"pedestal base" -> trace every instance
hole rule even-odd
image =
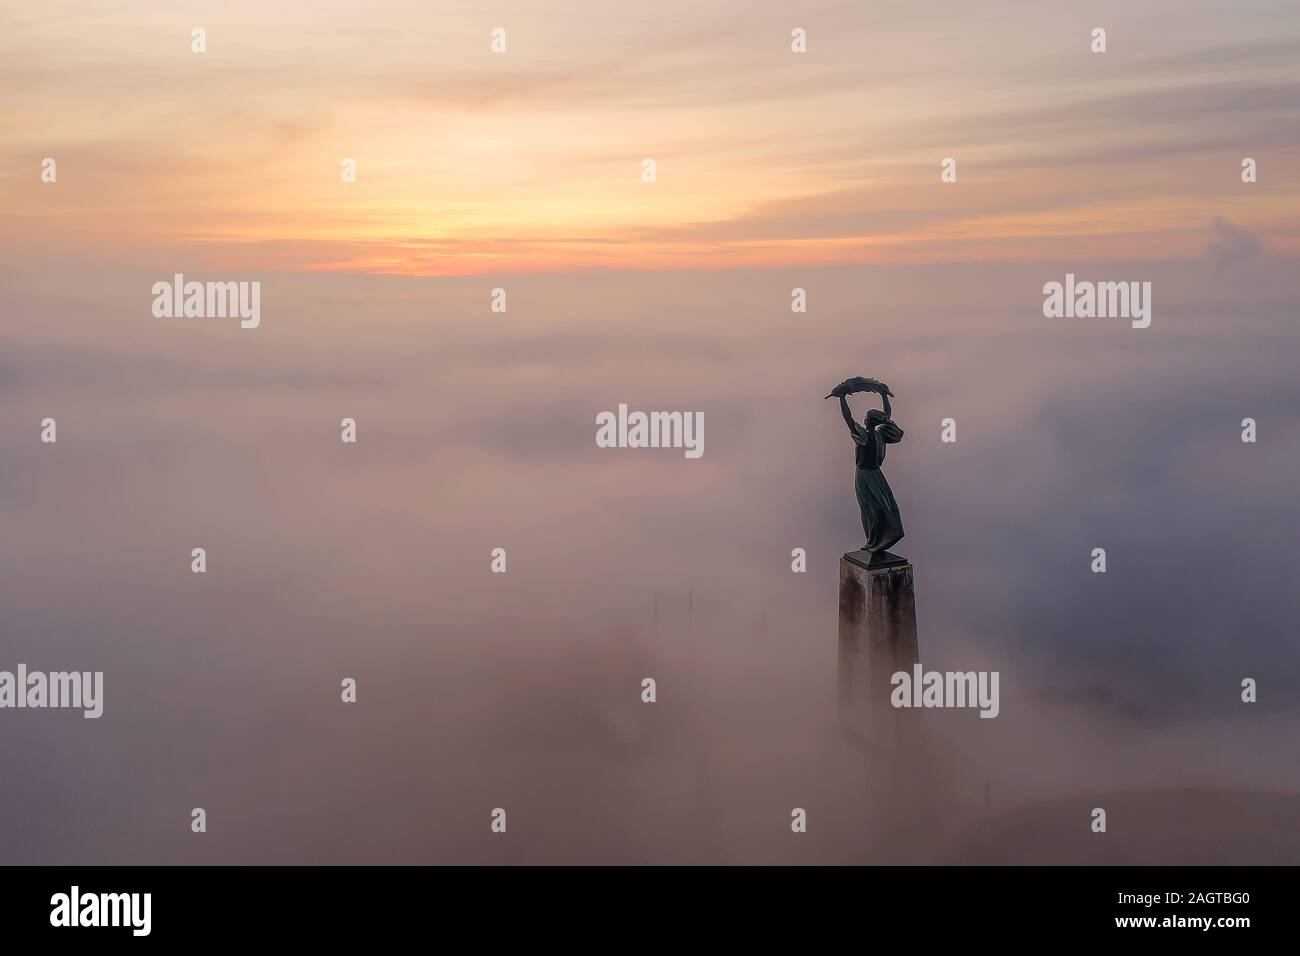
[[[915,612],[913,567],[906,559],[887,551],[873,556],[870,552],[856,551],[843,555],[840,566],[838,689],[841,729],[851,737],[878,736],[883,729],[892,727],[894,714],[889,702],[893,672],[909,671],[919,658]]]

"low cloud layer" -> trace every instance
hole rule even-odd
[[[1174,788],[1294,793],[1295,629],[1294,479],[1300,426],[1294,264],[1252,254],[1224,271],[1153,263],[512,277],[442,280],[265,274],[262,327],[149,315],[151,275],[89,274],[79,282],[13,270],[3,366],[0,598],[6,609],[5,664],[105,671],[104,717],[6,711],[0,755],[12,773],[1,845],[11,862],[820,861],[963,858],[981,818],[1096,793]],[[921,654],[928,667],[1000,670],[1001,716],[926,715],[924,743],[894,770],[842,744],[832,731],[838,555],[861,544],[852,484],[852,446],[827,388],[854,373],[888,381],[906,437],[885,463],[908,533],[898,548],[916,563]],[[1081,278],[1152,281],[1153,324],[1043,318],[1041,286],[1073,269]],[[619,405],[704,412],[706,455],[595,447],[595,414]],[[863,808],[888,808],[926,780],[946,796],[900,821],[901,843]],[[510,842],[493,842],[486,821],[496,805],[510,810]],[[789,810],[810,808],[809,842],[790,844]],[[207,839],[188,832],[193,806],[209,810]],[[339,703],[341,677],[357,677],[359,703]],[[1260,680],[1260,703],[1239,703],[1244,676]],[[509,573],[489,574],[491,548],[508,549]],[[507,314],[488,311],[493,286],[510,290]],[[58,444],[37,441],[44,416],[58,418]],[[659,680],[659,703],[639,702],[642,677]],[[809,313],[788,311],[793,286],[808,289]],[[358,444],[339,443],[341,418],[358,420]],[[791,548],[808,549],[809,573],[790,573]],[[189,572],[190,549],[208,549],[208,573]],[[1258,419],[1259,442],[1240,442],[1241,418]],[[1094,547],[1108,549],[1108,573],[1089,573]],[[957,418],[957,444],[938,441],[944,417]]]

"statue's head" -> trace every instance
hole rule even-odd
[[[887,415],[881,410],[877,409],[870,409],[867,414],[864,423],[867,427],[874,427],[883,424],[889,420]]]

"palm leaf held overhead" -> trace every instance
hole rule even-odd
[[[874,392],[886,396],[893,397],[892,391],[883,383],[873,378],[857,376],[849,378],[834,388],[826,398],[841,397],[860,392]]]

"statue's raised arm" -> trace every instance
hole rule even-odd
[[[842,415],[856,444],[865,445],[869,440],[869,434],[865,428],[854,420],[852,412],[845,396],[841,395],[840,400]]]

